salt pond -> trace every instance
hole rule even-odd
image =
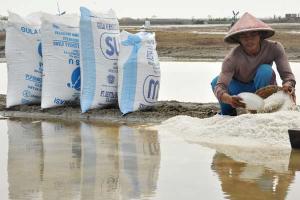
[[[204,145],[180,136],[181,128],[175,131],[153,130],[141,126],[137,127],[121,125],[94,124],[82,122],[73,122],[2,120],[0,124],[0,199],[121,199],[208,199],[212,200],[229,199],[297,199],[300,194],[299,188],[300,184],[300,152],[292,151],[287,148],[272,152],[271,151],[259,152],[250,148],[246,149],[223,145]],[[183,134],[190,134],[186,130]],[[184,128],[187,123],[183,123]],[[274,162],[277,158],[279,162]]]
[[[287,128],[300,127],[300,113],[288,111],[270,114],[250,115],[243,115],[236,117],[225,117],[215,116],[209,119],[200,119],[183,116],[172,118],[155,127],[135,126],[80,122],[14,120],[0,119],[0,199],[137,199],[245,199],[298,199],[300,195],[300,151],[290,150],[287,134]],[[220,69],[220,63],[188,62],[161,62],[162,75],[160,100],[172,100],[198,102],[209,102],[216,101],[210,89],[210,80],[217,75]],[[6,93],[5,64],[1,64],[0,69],[1,78],[0,93]],[[300,77],[300,63],[291,63],[296,77]]]
[[[198,102],[202,103],[209,102],[218,102],[212,93],[210,83],[213,78],[219,74],[221,66],[221,62],[161,62],[161,82],[160,89],[159,100],[174,100],[186,102]],[[7,80],[6,63],[0,63],[0,94],[6,94]],[[300,63],[290,62],[291,66],[294,73],[296,77],[300,77]],[[296,84],[296,95],[300,97],[300,84]],[[277,75],[277,82],[281,84],[278,73]],[[299,97],[296,104],[300,104],[300,99]]]

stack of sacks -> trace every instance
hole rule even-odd
[[[105,14],[93,12],[86,8],[80,7],[81,14],[80,23],[78,17],[74,15],[57,16],[48,14],[42,14],[41,35],[40,32],[40,21],[34,23],[24,20],[15,14],[10,13],[9,20],[9,26],[7,30],[6,53],[8,64],[8,82],[7,107],[22,104],[41,103],[41,109],[72,104],[78,104],[80,99],[81,109],[83,113],[95,108],[101,108],[119,103],[120,110],[124,114],[147,108],[157,102],[160,83],[160,67],[156,48],[155,33],[141,32],[134,34],[123,31],[120,38],[119,24],[115,13],[111,10]]]
[[[7,61],[8,73],[7,100],[6,104],[7,108],[17,105],[28,104],[33,104],[40,103],[41,99],[42,75],[43,66],[42,59],[42,49],[40,39],[40,13],[36,13],[32,14],[25,19],[14,13],[9,12],[8,22],[8,26],[6,30],[6,37],[5,52]]]
[[[135,34],[131,34],[122,30],[121,37],[120,54],[118,64],[119,68],[118,81],[118,100],[120,109],[123,114],[147,108],[151,106],[156,102],[157,102],[160,84],[160,67],[156,48],[155,35],[154,33],[142,32]]]
[[[86,8],[81,7],[80,32],[81,63],[81,72],[82,86],[80,103],[82,112],[84,113],[90,109],[104,107],[112,104],[116,104],[117,100],[117,76],[118,68],[117,63],[119,52],[119,24],[115,13],[111,10],[106,14],[92,12]]]
[[[41,109],[71,104],[79,104],[80,94],[80,58],[79,35],[79,17],[75,15],[69,15],[59,16],[44,14],[42,18],[41,35],[43,47],[43,58],[44,68],[43,75],[42,98]]]

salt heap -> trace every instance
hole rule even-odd
[[[215,115],[214,117],[202,119],[185,116],[176,116],[165,121],[160,125],[155,127],[159,132],[161,134],[174,134],[190,143],[195,143],[212,148],[220,152],[225,154],[238,161],[245,162],[256,165],[262,165],[273,169],[277,171],[285,171],[287,170],[290,153],[290,145],[288,135],[288,129],[300,127],[300,112],[296,111],[279,111],[273,113],[245,114],[234,117],[228,116]]]
[[[236,117],[216,115],[214,117],[202,119],[185,116],[176,116],[165,121],[157,127],[159,131],[164,132],[175,133],[184,137],[190,141],[217,144],[223,144],[250,147],[262,147],[289,148],[290,146],[288,136],[288,129],[300,127],[300,112],[296,111],[279,111],[272,113],[250,114],[244,114]]]

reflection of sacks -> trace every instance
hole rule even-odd
[[[8,152],[8,164],[7,169],[8,173],[9,195],[10,199],[24,199],[25,197],[38,198],[41,193],[41,186],[43,178],[43,144],[41,132],[41,123],[31,123],[31,121],[17,121],[7,120],[8,130],[9,147]]]
[[[81,13],[80,24],[80,38],[81,60],[81,92],[80,103],[82,112],[85,112],[91,109],[105,107],[105,106],[117,103],[117,76],[118,70],[117,63],[119,52],[119,24],[115,13],[111,10],[107,13],[95,13],[86,8],[82,7],[80,9]]]
[[[119,166],[118,143],[118,127],[102,126],[103,125],[82,123],[81,126],[82,150],[82,165],[81,198],[84,199],[118,199],[119,195]]]
[[[276,85],[270,85],[259,89],[254,93],[258,95],[262,98],[265,99],[271,95],[277,92],[282,90],[282,87],[280,87]]]
[[[27,104],[33,104],[40,103],[41,99],[42,73],[43,68],[40,35],[40,21],[39,19],[40,13],[36,13],[26,18],[21,18],[19,15],[9,12],[8,22],[8,26],[6,30],[6,38],[5,51],[7,63],[8,80],[7,91],[7,101],[6,106],[9,107],[16,105]]]
[[[42,192],[43,198],[41,199],[76,199],[80,188],[81,156],[81,140],[80,136],[78,123],[74,122],[66,122],[62,123],[56,122],[42,122],[43,141],[44,147],[44,166],[43,193]]]
[[[80,71],[79,64],[80,66],[79,27],[79,17],[76,15],[67,15],[59,16],[47,14],[44,14],[42,18],[41,35],[43,46],[43,59],[44,65],[42,93],[42,99],[41,108],[48,108],[57,106],[61,106],[69,104],[79,104],[80,90]]]
[[[125,126],[121,126],[119,131],[120,143],[119,145],[120,149],[120,185],[122,197],[125,199],[139,199],[143,196],[150,196],[156,189],[156,183],[158,178],[158,174],[160,161],[160,151],[158,138],[157,131],[139,131],[136,129]]]
[[[118,78],[118,101],[121,112],[124,114],[149,107],[153,106],[157,102],[160,84],[160,67],[156,47],[155,34],[153,33],[141,32],[136,34],[132,34],[125,31],[121,32],[120,54],[118,62],[119,71]]]

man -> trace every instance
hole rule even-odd
[[[236,115],[236,108],[245,106],[241,98],[236,95],[242,92],[250,92],[254,93],[257,90],[268,85],[276,85],[276,79],[275,74],[272,68],[273,61],[275,62],[282,81],[283,90],[289,94],[295,99],[295,86],[296,82],[283,47],[279,42],[264,40],[274,35],[275,31],[269,26],[248,13],[245,13],[231,28],[226,36],[225,35],[224,41],[228,43],[235,43],[240,45],[231,50],[231,51],[225,58],[222,65],[222,69],[220,75],[215,78],[211,83],[215,95],[220,103],[222,115]]]

